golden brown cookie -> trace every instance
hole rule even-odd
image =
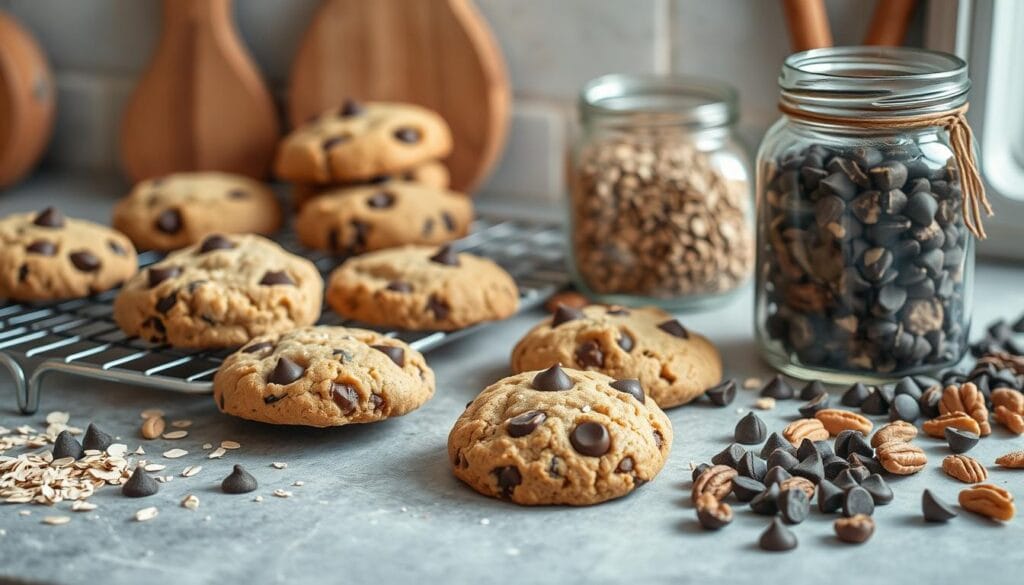
[[[669,454],[674,434],[669,419],[653,400],[647,399],[637,380],[616,380],[600,373],[553,367],[547,370],[524,372],[501,380],[481,392],[459,417],[449,435],[448,452],[456,476],[482,494],[502,498],[524,505],[566,504],[587,506],[623,496],[658,475]]]
[[[279,178],[295,182],[323,184],[368,181],[378,176],[396,174],[429,161],[441,159],[450,153],[452,146],[451,132],[443,118],[435,112],[413,104],[381,102],[357,103],[350,100],[337,109],[326,112],[290,133],[281,143],[275,165],[275,172]]]
[[[466,253],[456,253],[449,247],[406,246],[373,252],[349,259],[331,274],[327,294],[328,304],[341,315],[368,324],[412,330],[455,330],[485,321],[505,319],[518,310],[518,289],[512,277],[493,261]]]
[[[617,378],[638,378],[648,393],[664,409],[690,402],[721,380],[722,364],[719,353],[707,338],[687,329],[669,314],[657,308],[629,308],[600,305],[591,305],[580,309],[561,308],[532,329],[513,349],[511,361],[512,370],[518,372],[545,368],[558,363],[568,367],[599,371]]]
[[[403,415],[418,408],[433,396],[435,385],[434,375],[421,354],[403,342],[368,330],[339,327],[317,326],[256,338],[224,361],[214,378],[214,398],[221,411],[242,418],[275,424],[299,425],[323,427],[372,422]]]
[[[126,236],[112,229],[84,220],[65,218],[57,209],[50,207],[41,212],[10,215],[0,220],[0,298],[26,301],[76,298],[98,293],[120,285],[137,271],[136,251]]]
[[[196,172],[192,173],[178,173],[138,183],[127,196],[116,204],[113,215],[113,225],[125,232],[140,249],[172,250],[196,243],[210,234],[248,233],[271,234],[279,229],[282,219],[281,211],[275,195],[267,185],[243,176],[214,172]]]
[[[398,173],[375,177],[365,182],[328,184],[327,185],[300,183],[292,184],[292,203],[294,209],[299,210],[310,200],[318,196],[338,189],[351,188],[372,185],[384,185],[396,183],[413,183],[444,190],[449,187],[450,175],[446,165],[436,161],[431,161]]]
[[[452,191],[408,183],[393,183],[388,185],[360,187],[336,190],[319,196],[304,206],[296,220],[296,231],[302,244],[308,247],[349,255],[409,244],[437,245],[465,236],[469,230],[473,215],[473,206],[469,197]]]
[[[287,252],[274,242],[257,235],[210,235],[200,243],[169,254],[164,260],[150,266],[127,282],[114,303],[114,318],[124,332],[157,343],[165,343],[179,347],[204,348],[237,347],[260,335],[285,331],[312,324],[318,319],[321,310],[323,282],[315,266],[307,260]]]

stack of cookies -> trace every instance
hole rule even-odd
[[[374,102],[362,104],[349,99],[339,107],[323,113],[291,133],[281,144],[276,163],[277,177],[293,182],[293,201],[299,212],[295,229],[304,245],[346,256],[409,244],[434,245],[445,243],[468,234],[473,213],[472,204],[466,195],[448,190],[449,174],[440,160],[450,153],[452,146],[451,132],[444,120],[435,112],[410,104]]]

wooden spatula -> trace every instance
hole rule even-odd
[[[337,107],[346,99],[414,102],[439,112],[452,128],[455,147],[447,161],[454,188],[471,192],[487,174],[503,147],[508,123],[510,96],[505,66],[489,28],[470,0],[324,0],[304,37],[292,67],[289,94],[288,117],[294,127],[326,109]]]
[[[279,134],[279,126],[273,102],[252,61],[239,39],[231,20],[231,0],[164,0],[162,35],[154,57],[127,105],[121,127],[121,158],[126,172],[134,181],[178,171],[219,170],[261,178],[267,175]]]

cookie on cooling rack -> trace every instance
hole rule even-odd
[[[41,212],[16,214],[0,219],[0,299],[35,301],[76,298],[98,293],[118,286],[137,271],[137,258],[135,249],[127,237],[115,230],[84,220],[65,218],[57,208],[50,207]]]
[[[399,340],[371,331],[353,328],[317,326],[256,338],[224,361],[214,378],[214,398],[221,411],[239,417],[268,423],[324,427],[373,422],[403,415],[418,408],[433,396],[435,388],[434,374],[421,354]]]
[[[114,303],[114,318],[124,332],[157,343],[166,343],[176,347],[205,348],[237,347],[260,335],[288,330],[313,324],[320,316],[323,281],[315,266],[306,259],[287,252],[271,240],[255,235],[215,235],[208,236],[199,243],[169,254],[165,259],[148,267],[126,283]]]
[[[518,287],[510,275],[493,261],[467,253],[457,253],[449,247],[406,246],[373,252],[347,260],[330,277],[327,295],[329,305],[342,316],[372,325],[410,330],[456,330],[481,322],[507,318],[517,311],[519,303]]]

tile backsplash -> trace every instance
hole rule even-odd
[[[506,58],[515,98],[511,131],[502,161],[482,191],[486,197],[550,201],[560,198],[564,183],[564,154],[570,139],[577,90],[586,80],[608,72],[675,73],[712,76],[738,86],[741,102],[740,132],[752,147],[775,118],[776,78],[781,62],[790,48],[779,1],[775,0],[477,0],[477,5],[490,24]],[[57,75],[58,107],[56,131],[45,162],[51,167],[112,173],[118,166],[116,146],[121,109],[156,45],[162,11],[158,0],[0,0],[0,8],[13,13],[35,34],[47,52]],[[283,95],[290,65],[299,40],[321,0],[234,0],[236,26],[274,93]],[[855,44],[864,33],[873,4],[861,0],[827,0],[836,44]],[[921,34],[920,14],[911,31],[911,42]]]

